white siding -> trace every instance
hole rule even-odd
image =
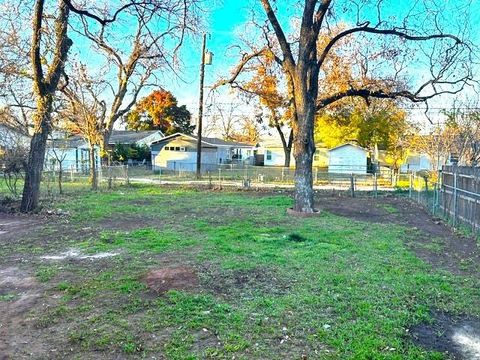
[[[90,167],[89,161],[89,150],[87,147],[69,148],[57,148],[53,149],[51,148],[47,148],[45,158],[45,166],[46,170],[58,170],[59,166],[56,155],[59,159],[63,159],[62,164],[62,168],[66,170],[83,171],[88,171]],[[96,147],[96,165],[99,169],[101,162],[99,154],[99,149],[100,148]]]
[[[285,154],[283,148],[275,147],[266,147],[264,153],[264,165],[267,166],[284,166],[285,162]],[[291,152],[290,161],[290,166],[294,166],[295,162],[292,154]]]
[[[347,144],[330,150],[329,155],[329,166],[328,171],[331,173],[346,173],[365,174],[367,171],[367,151],[359,147]]]
[[[401,165],[400,171],[403,172],[410,172],[408,171],[414,172],[422,170],[430,170],[432,169],[432,165],[427,155],[421,155],[409,155],[406,161],[403,165]]]
[[[284,166],[285,160],[285,156],[284,151],[282,147],[266,147],[264,153],[264,166]],[[316,153],[314,154],[313,163],[313,167],[326,167],[328,164],[328,152],[325,148],[317,147]],[[290,167],[295,167],[295,160],[293,156],[293,148],[290,155]]]
[[[152,161],[153,169],[157,170],[161,168],[172,170],[177,170],[194,171],[196,167],[196,159],[197,155],[196,148],[196,144],[195,140],[178,138],[163,144],[156,144],[152,146]],[[217,156],[217,152],[215,148],[210,148],[202,147],[202,165],[215,165],[218,163]],[[171,147],[184,149],[184,151],[166,149]]]
[[[154,170],[165,169],[176,170],[195,171],[196,167],[197,154],[196,150],[197,146],[196,140],[186,137],[178,137],[171,140],[151,145],[151,149],[152,165]],[[203,171],[217,168],[219,164],[228,164],[232,162],[233,154],[240,154],[242,159],[238,162],[244,162],[248,163],[253,162],[254,156],[253,157],[254,147],[248,148],[234,148],[230,145],[226,146],[218,146],[203,144],[202,149],[201,163]],[[184,151],[174,150],[181,147]],[[250,151],[250,156],[248,156],[247,151]],[[175,149],[169,150],[173,147]]]

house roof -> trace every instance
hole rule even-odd
[[[163,136],[163,134],[160,130],[144,131],[117,130],[116,130],[113,130],[109,140],[109,145],[122,144],[127,145],[131,145],[137,142],[145,139],[152,135],[159,133]],[[83,146],[87,143],[80,135],[73,135],[66,138],[65,137],[55,138],[53,141],[57,146],[75,148]],[[53,140],[49,140],[50,142]]]
[[[82,137],[78,135],[74,135],[67,138],[57,138],[52,140],[50,139],[48,140],[50,144],[57,148],[59,147],[64,148],[76,148],[86,144],[86,142]]]
[[[254,147],[254,145],[243,143],[230,141],[226,141],[218,138],[202,137],[202,144],[216,147],[220,146],[221,147],[227,147],[246,148],[250,148]],[[197,137],[193,135],[189,135],[181,133],[176,133],[165,137],[152,143],[152,145],[162,142],[167,141],[180,136],[186,137],[191,139],[197,141]]]
[[[283,148],[283,145],[281,141],[277,140],[269,140],[261,142],[260,141],[260,146],[264,148]],[[326,148],[325,144],[320,142],[316,142],[314,146],[318,149],[322,149]]]
[[[113,130],[109,140],[109,145],[122,144],[133,144],[146,138],[154,134],[159,133],[163,135],[160,130],[141,131],[123,130]]]
[[[342,144],[330,149],[329,151],[331,152],[346,146],[351,146],[361,150],[365,152],[369,152],[366,149],[358,145],[351,143],[345,143],[343,144]]]

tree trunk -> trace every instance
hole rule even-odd
[[[110,165],[109,142],[110,135],[110,131],[106,130],[105,130],[103,134],[103,136],[101,136],[100,147],[100,153],[101,165],[104,166],[108,166]]]
[[[51,49],[53,54],[52,62],[48,65],[48,71],[45,75],[41,64],[44,59],[41,55],[42,20],[44,16],[44,1],[37,0],[34,7],[31,50],[30,54],[33,71],[33,86],[37,107],[33,118],[35,127],[31,141],[27,166],[21,208],[22,213],[34,210],[38,205],[41,179],[46,149],[47,140],[51,127],[51,118],[53,98],[63,72],[69,49],[73,43],[67,36],[69,9],[65,1],[60,1],[58,17],[54,20],[55,38],[55,48]]]
[[[284,144],[284,152],[285,158],[284,167],[288,168],[290,167],[291,153],[293,141],[293,130],[291,130],[290,133],[288,141],[288,143]]]
[[[46,146],[51,124],[50,117],[52,109],[52,96],[47,96],[47,97],[37,102],[37,109],[34,117],[37,118],[40,125],[35,131],[31,140],[24,185],[21,207],[21,212],[29,212],[35,209],[38,205],[40,193],[40,186],[44,162],[46,150]]]
[[[281,126],[278,121],[275,121],[275,125],[274,126],[276,129],[280,137],[285,158],[284,161],[284,167],[289,168],[290,166],[290,162],[291,152],[293,141],[293,128],[290,132],[290,134],[287,142]],[[274,119],[276,115],[274,111],[272,111],[272,116]]]
[[[95,152],[95,145],[90,143],[89,144],[89,160],[90,164],[89,171],[89,180],[91,185],[91,189],[95,192],[98,188],[98,184],[97,167]]]
[[[313,176],[312,170],[313,160],[313,155],[315,151],[314,138],[314,127],[315,103],[311,104],[305,99],[300,101],[301,109],[297,104],[297,123],[294,129],[294,157],[296,162],[295,177],[295,199],[294,210],[298,212],[309,213],[314,213]]]

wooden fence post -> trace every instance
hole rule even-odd
[[[350,177],[350,181],[351,187],[350,186],[351,192],[351,196],[352,198],[355,197],[355,190],[354,177],[353,172]]]
[[[452,223],[453,221],[453,226],[455,226],[457,221],[457,169],[454,169],[453,178],[454,176],[453,187],[453,216]]]
[[[413,180],[413,173],[410,173],[409,176],[409,196],[410,200],[412,198],[412,194]]]

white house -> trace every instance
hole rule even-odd
[[[166,169],[173,170],[196,171],[197,149],[197,137],[180,133],[176,133],[155,142],[151,145],[152,166],[153,170]],[[226,141],[216,138],[202,138],[202,145],[201,162],[203,171],[212,170],[216,169],[221,164],[227,164],[238,163],[252,165],[255,158],[254,156],[255,146],[249,144]]]
[[[278,142],[267,142],[263,143],[264,161],[264,166],[278,166],[283,167],[285,163],[285,153],[282,144]],[[323,146],[323,144],[316,144],[316,150],[313,159],[313,167],[320,167],[320,168],[328,166],[328,149]],[[293,156],[293,148],[290,154],[290,167],[293,168],[295,167],[295,160]]]
[[[367,173],[367,165],[368,151],[360,146],[353,144],[347,143],[338,146],[329,150],[329,158],[328,173],[334,173],[363,174]]]
[[[285,155],[282,143],[277,141],[267,141],[262,143],[263,152],[264,156],[263,161],[264,159],[264,166],[280,166],[278,167],[284,166],[285,162]],[[294,166],[295,163],[293,155],[293,150],[290,155],[290,166]]]
[[[423,170],[431,170],[433,167],[431,162],[429,158],[426,154],[410,154],[407,158],[403,164],[401,165],[400,170],[403,173],[411,172],[415,172]]]

